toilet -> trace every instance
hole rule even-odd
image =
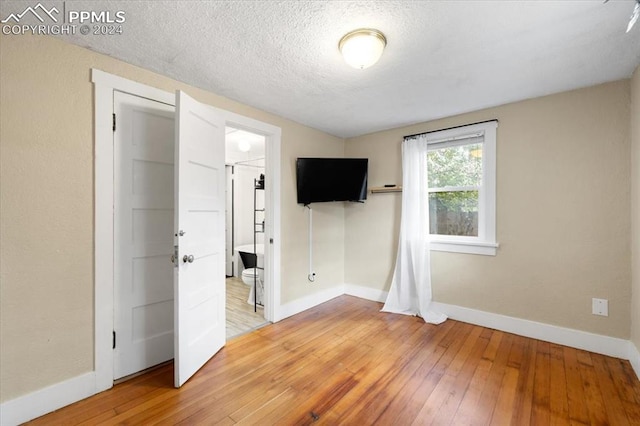
[[[255,268],[247,268],[242,271],[241,276],[243,283],[249,286],[253,287],[255,279],[260,279],[259,274],[259,270]]]
[[[255,268],[247,268],[242,271],[242,282],[250,287],[250,292],[246,303],[253,305],[254,303],[254,292],[257,287],[257,303],[261,305],[263,304],[263,277],[262,270]],[[254,281],[256,286],[254,288]],[[256,278],[258,282],[255,282]]]
[[[257,289],[257,303],[263,305],[263,281],[264,277],[263,270],[256,268],[257,258],[255,254],[242,251],[239,251],[242,263],[245,267],[241,274],[241,278],[242,282],[250,287],[250,293],[247,302],[252,305],[254,304],[254,282]]]

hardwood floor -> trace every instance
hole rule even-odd
[[[254,306],[247,303],[250,292],[250,287],[246,285],[238,278],[233,277],[226,279],[226,336],[227,340],[260,327],[268,323],[264,318],[263,308],[258,305],[257,312],[254,312]]]
[[[310,310],[229,341],[225,347],[179,390],[172,387],[172,365],[163,367],[36,420],[32,424],[104,425],[117,424],[172,425],[229,424],[295,425],[312,424],[394,425],[427,424],[450,425],[546,425],[557,424],[588,425],[640,425],[640,384],[628,362],[617,359],[451,320],[437,326],[426,324],[419,318],[379,312],[380,304],[348,296],[342,296]]]

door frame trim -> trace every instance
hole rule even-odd
[[[94,90],[94,230],[94,367],[96,384],[95,389],[96,393],[111,388],[113,384],[113,355],[112,342],[114,303],[113,295],[114,283],[114,172],[112,115],[114,111],[113,100],[113,91],[119,91],[175,106],[175,94],[93,68],[90,75]],[[280,195],[281,131],[279,127],[224,110],[210,106],[225,117],[225,124],[264,135],[266,139],[266,166],[269,171],[271,184],[267,186],[265,193],[265,207],[272,209],[273,213],[265,222],[266,232],[265,239],[273,238],[273,244],[266,244],[265,258],[270,286],[265,286],[265,319],[274,322],[280,319],[281,270],[280,265],[280,220],[281,212]]]
[[[264,316],[267,321],[276,322],[280,319],[281,281],[280,258],[280,234],[281,230],[280,213],[281,204],[280,189],[281,128],[215,107],[210,107],[225,117],[225,125],[265,136],[265,169],[267,173],[265,188],[265,211],[274,213],[265,215],[264,253],[265,271],[265,283],[270,282],[270,286],[265,285],[264,292]],[[273,242],[269,243],[270,238]]]

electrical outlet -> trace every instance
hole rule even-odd
[[[603,299],[593,298],[592,301],[592,314],[597,315],[604,316],[608,316],[608,301],[607,299]]]

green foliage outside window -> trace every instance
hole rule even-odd
[[[445,148],[429,151],[427,158],[428,164],[428,183],[430,189],[439,188],[438,192],[430,192],[429,197],[430,219],[430,234],[478,236],[478,191],[470,188],[463,190],[459,187],[480,187],[482,177],[482,144],[476,144]],[[448,186],[456,190],[447,191]]]

